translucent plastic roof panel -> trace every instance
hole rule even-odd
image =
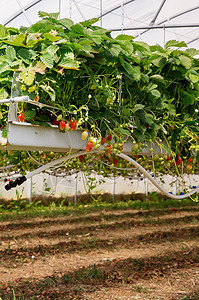
[[[150,44],[154,44],[158,43],[162,45],[168,40],[173,39],[186,41],[189,47],[194,47],[199,49],[199,0],[1,0],[0,23],[5,25],[14,27],[27,26],[34,23],[38,20],[38,11],[55,12],[60,12],[60,18],[69,18],[77,22],[96,17],[100,19],[97,25],[104,27],[113,31],[112,35],[115,36],[122,32],[136,37],[136,39],[144,41]]]

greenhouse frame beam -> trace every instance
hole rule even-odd
[[[199,40],[199,37],[195,38],[190,41],[186,43],[188,44],[192,44],[191,43],[196,41]]]
[[[16,15],[12,17],[7,21],[4,23],[5,26],[8,25],[8,24],[19,16],[23,14],[23,11],[21,11],[20,12],[16,14]],[[41,0],[37,0],[35,1],[27,7],[23,9],[25,10],[24,11],[26,11],[39,3],[43,1]]]
[[[156,25],[160,25],[164,24],[164,23],[172,20],[176,18],[184,15],[191,12],[196,10],[199,9],[199,6],[195,6],[197,7],[192,8],[177,14],[172,16],[172,17],[169,18],[169,20],[167,19],[164,20],[156,24]],[[151,29],[152,28],[148,29],[147,29],[141,33],[140,32],[139,36],[141,35],[145,34],[147,31]],[[138,37],[138,35],[136,36],[135,37],[135,38]]]
[[[155,22],[162,9],[164,5],[167,0],[163,0],[163,1],[160,6],[156,14],[151,22],[151,24],[152,26]]]
[[[159,29],[176,28],[195,28],[199,27],[199,24],[183,24],[185,25],[179,24],[174,24],[172,25],[163,25],[147,26],[134,27],[128,27],[123,29],[124,31],[128,30],[126,31],[133,30],[144,30]],[[113,31],[121,31],[121,29],[119,28],[116,28],[112,29],[109,30]]]
[[[110,10],[103,13],[98,16],[97,18],[102,18],[110,13],[111,13],[120,8],[121,8],[121,5],[117,5],[117,6],[111,9]],[[130,4],[130,3],[136,1],[134,0],[130,0],[122,4],[125,5],[123,6]]]

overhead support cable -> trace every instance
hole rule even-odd
[[[148,26],[132,27],[128,27],[123,29],[124,31],[135,30],[143,30],[148,29],[146,30],[157,29],[162,29],[166,28],[164,29],[171,28],[195,28],[199,27],[199,24],[183,24],[185,25],[179,24],[175,24],[171,25],[172,24],[168,25],[162,25]],[[121,31],[121,28],[112,28],[114,29],[110,29],[108,30],[115,31]]]
[[[19,16],[23,14],[23,11],[18,12],[20,13],[16,13],[16,15],[12,16],[9,20],[4,23],[3,24],[3,25],[7,26],[8,24],[14,20]],[[43,0],[37,0],[35,1],[30,5],[25,8],[24,7],[24,11],[26,11],[36,5],[42,1]]]
[[[155,22],[162,9],[164,5],[167,0],[163,0],[163,1],[160,6],[157,12],[151,22],[150,25],[153,25]]]
[[[189,44],[190,44],[198,40],[199,40],[199,37],[195,38],[192,40],[186,43]]]
[[[77,1],[73,0],[73,2],[77,9],[83,20],[86,20],[86,18],[83,14],[77,3]]]

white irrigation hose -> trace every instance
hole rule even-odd
[[[187,193],[183,195],[174,195],[167,192],[163,187],[159,185],[149,173],[138,163],[127,155],[120,153],[121,154],[116,154],[117,156],[122,158],[127,161],[131,163],[145,175],[145,177],[149,179],[162,193],[170,198],[175,199],[183,199],[188,197],[192,195],[198,191],[199,190],[199,186],[191,191],[192,192]]]

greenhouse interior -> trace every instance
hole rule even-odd
[[[0,300],[199,300],[199,66],[199,0],[1,0],[0,19]]]
[[[177,199],[182,199],[197,193],[199,180],[198,173],[199,151],[198,138],[199,68],[198,1],[173,0],[87,1],[11,0],[3,1],[0,13],[0,32],[1,44],[0,73],[1,87],[0,91],[1,111],[1,182],[0,197],[4,199],[28,198],[31,203],[34,196],[55,197],[69,197],[76,203],[79,195],[88,194],[96,195],[109,194],[115,200],[116,195],[130,195],[143,194],[145,198],[154,193]]]

